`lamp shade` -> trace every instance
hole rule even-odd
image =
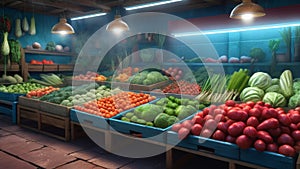
[[[122,20],[120,15],[116,15],[114,20],[107,25],[106,29],[107,31],[111,31],[117,33],[119,33],[125,31],[129,31],[129,27],[126,22],[125,22]]]
[[[250,0],[243,0],[243,2],[235,7],[231,12],[230,17],[230,18],[237,19],[245,19],[247,17],[253,18],[254,17],[261,17],[265,15],[266,15],[264,9],[259,5],[254,3]]]
[[[52,27],[51,32],[51,33],[58,34],[71,34],[75,33],[74,29],[73,28],[70,24],[68,24],[66,19],[64,18],[60,18],[60,19],[59,23],[56,24]]]

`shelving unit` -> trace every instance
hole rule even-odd
[[[76,55],[75,53],[67,52],[59,52],[42,50],[32,49],[22,49],[22,55],[24,59],[23,59],[21,64],[22,70],[22,75],[25,81],[29,80],[28,79],[28,73],[31,72],[60,72],[73,71],[74,67],[74,64],[34,64],[26,63],[25,60],[26,54],[33,54],[48,55],[66,57],[75,57]]]

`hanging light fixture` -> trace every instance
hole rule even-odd
[[[118,34],[125,31],[129,31],[129,27],[128,24],[121,19],[121,15],[117,13],[119,12],[117,10],[116,13],[114,20],[107,25],[106,30],[109,31],[113,32]]]
[[[259,5],[255,3],[254,3],[250,0],[242,0],[242,3],[238,5],[231,11],[230,18],[237,19],[251,19],[255,17],[261,17],[265,15],[267,15],[266,14],[263,8]]]
[[[61,17],[59,23],[56,24],[52,27],[51,32],[51,33],[56,34],[74,34],[75,32],[73,28],[69,23],[68,25],[66,18],[63,17],[62,19]]]

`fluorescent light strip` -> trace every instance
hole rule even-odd
[[[107,14],[108,13],[95,13],[97,14],[92,14],[78,17],[71,18],[72,21],[77,20],[90,18],[99,16],[103,16]]]
[[[206,31],[200,32],[202,31],[197,32],[193,32],[179,33],[174,33],[173,36],[176,37],[184,37],[191,36],[208,35],[215,34],[228,33],[241,32],[246,31],[263,30],[267,29],[282,28],[287,27],[300,26],[300,23],[289,23],[285,24],[281,24],[271,25],[263,26],[265,25],[254,27],[236,28],[228,29],[224,29],[213,31],[215,30],[210,31]]]
[[[168,4],[183,1],[181,0],[168,0],[166,1],[161,1],[150,3],[139,5],[133,6],[123,7],[127,10],[133,10],[145,8],[156,6]]]

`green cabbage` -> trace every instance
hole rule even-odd
[[[300,93],[296,94],[291,97],[290,97],[288,105],[288,107],[293,108],[298,107],[296,106],[300,106],[300,94],[298,94]]]
[[[243,90],[240,95],[240,100],[244,102],[251,101],[255,102],[260,101],[261,101],[265,93],[263,90],[257,87],[248,87],[244,89]]]
[[[263,102],[268,103],[274,107],[285,107],[287,102],[285,97],[282,94],[274,92],[269,92],[265,94],[263,98]]]
[[[257,87],[264,90],[271,86],[272,82],[272,79],[270,75],[266,73],[262,72],[257,72],[253,74],[250,78],[248,82],[249,86],[253,87]]]

